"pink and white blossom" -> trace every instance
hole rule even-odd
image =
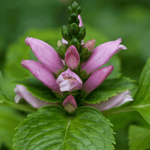
[[[14,91],[17,95],[15,97],[15,101],[17,104],[20,100],[21,99],[23,98],[25,100],[31,105],[36,108],[38,108],[42,107],[46,105],[58,105],[58,103],[54,103],[50,102],[52,103],[44,101],[43,101],[39,99],[38,98],[33,96],[32,93],[29,92],[26,87],[25,87],[21,85],[17,84],[16,89],[15,87]]]
[[[122,105],[127,102],[132,101],[133,101],[131,94],[129,90],[127,90],[127,91],[119,93],[118,94],[117,96],[111,97],[107,100],[103,102],[101,102],[98,104],[92,104],[86,103],[85,106],[90,106],[95,108],[101,111],[107,110],[112,108],[121,106]]]
[[[78,68],[77,67],[79,63],[80,59],[80,58],[79,54],[75,46],[71,45],[67,50],[65,55],[65,59],[66,63],[68,66],[69,67],[72,69]]]
[[[78,90],[82,88],[82,83],[83,85],[82,81],[79,76],[69,69],[67,69],[67,70],[61,73],[58,77],[56,81],[60,88],[61,93],[62,92],[67,91],[71,92],[75,90]]]

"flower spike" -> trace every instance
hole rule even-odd
[[[67,50],[66,54],[65,55],[65,59],[66,63],[68,66],[69,67],[72,69],[78,68],[77,67],[79,63],[80,59],[80,58],[79,54],[75,46],[71,45]]]

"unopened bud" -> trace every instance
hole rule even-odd
[[[95,39],[93,39],[88,41],[84,44],[83,48],[84,47],[88,48],[88,51],[91,52],[93,51],[95,44]]]
[[[65,40],[70,40],[71,38],[71,36],[69,32],[69,28],[67,26],[63,25],[62,28],[62,35]]]
[[[75,99],[72,95],[69,95],[63,102],[63,106],[67,112],[71,113],[75,111],[77,109],[77,105]]]
[[[85,26],[81,26],[83,27],[80,27],[80,29],[76,37],[79,41],[80,40],[84,39],[84,38],[86,34],[86,30]]]
[[[78,7],[78,3],[74,1],[71,5],[72,10],[75,11],[76,11],[76,10]]]
[[[75,23],[72,23],[70,26],[69,30],[71,34],[77,34],[79,30],[79,26]]]
[[[78,39],[74,38],[69,42],[69,46],[74,45],[77,49],[77,51],[80,47],[80,41],[79,43]]]

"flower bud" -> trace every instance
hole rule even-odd
[[[71,36],[69,32],[69,28],[67,26],[63,25],[62,28],[62,35],[65,40],[70,40],[71,38]]]
[[[93,51],[95,44],[95,39],[94,39],[87,41],[84,45],[84,47],[88,48],[88,51],[91,52]]]
[[[76,37],[79,41],[80,40],[84,39],[84,38],[86,34],[86,28],[87,27],[83,26],[81,27],[80,28],[80,29]]]
[[[78,39],[74,38],[69,42],[69,46],[74,45],[78,50],[80,47],[80,41],[79,43]]]
[[[75,11],[76,11],[76,10],[78,7],[78,3],[74,1],[71,5],[72,10]]]
[[[70,26],[69,30],[71,34],[75,34],[74,35],[78,33],[79,29],[78,25],[76,23],[72,23]]]
[[[63,106],[67,112],[71,113],[75,111],[77,107],[77,105],[75,99],[72,95],[69,95],[63,102]]]
[[[65,55],[65,59],[66,63],[68,66],[69,67],[72,69],[78,68],[77,67],[79,63],[80,59],[80,58],[79,54],[75,46],[71,45],[67,50],[66,54]]]

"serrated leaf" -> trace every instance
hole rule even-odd
[[[46,86],[40,81],[35,78],[26,78],[26,79],[15,81],[17,83],[22,85],[26,87],[29,92],[33,94],[33,96],[34,96],[44,101],[51,102],[58,102],[61,100],[59,99],[54,95],[53,91]]]
[[[109,99],[108,98],[113,96],[117,96],[118,93],[123,92],[129,89],[131,89],[137,86],[137,83],[134,81],[128,78],[122,77],[124,78],[114,79],[109,79],[104,81],[101,85],[88,95],[84,101],[87,103],[100,103],[100,101],[104,101]]]
[[[150,122],[150,59],[149,59],[146,64],[141,74],[140,78],[140,82],[139,87],[135,95],[133,105],[135,109],[136,107],[136,109],[145,119],[149,124]]]
[[[131,125],[129,129],[129,150],[146,150],[150,148],[150,129],[138,126],[132,125]]]
[[[57,149],[64,150],[99,150],[97,149],[106,150],[114,150],[113,145],[114,141],[113,132],[110,126],[111,126],[110,122],[105,118],[101,114],[98,110],[90,107],[81,107],[77,109],[74,116],[67,116],[65,110],[59,106],[45,106],[33,114],[28,116],[28,118],[23,121],[17,128],[17,132],[14,137],[14,150],[59,150]]]
[[[0,106],[0,148],[2,144],[4,144],[11,149],[12,149],[12,140],[15,133],[15,129],[18,124],[22,121],[23,121],[23,117],[18,113],[12,109],[8,107],[4,106]]]

